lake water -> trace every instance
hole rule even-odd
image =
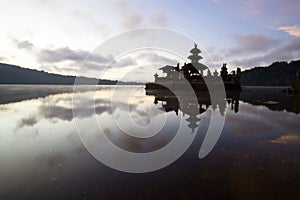
[[[296,96],[288,96],[283,93],[281,88],[244,88],[241,93],[232,94],[226,99],[221,100],[217,105],[211,105],[203,98],[203,105],[193,105],[186,97],[176,98],[169,93],[146,92],[143,86],[99,86],[95,87],[83,86],[74,94],[72,86],[31,86],[17,85],[11,86],[1,85],[0,93],[0,199],[300,199],[300,113],[300,98]],[[191,145],[176,159],[164,167],[147,173],[128,173],[117,170],[105,163],[98,161],[97,156],[102,155],[112,163],[127,163],[129,158],[111,152],[107,146],[108,142],[100,137],[103,132],[115,146],[128,152],[139,154],[146,154],[163,149],[179,135],[184,139],[193,138]],[[225,119],[225,124],[210,152],[199,159],[199,150],[205,139],[208,128],[211,122],[212,108]],[[152,164],[150,159],[146,166],[152,168]],[[170,159],[173,155],[169,154],[165,159]],[[200,112],[195,112],[196,107]],[[136,164],[134,159],[131,164]]]

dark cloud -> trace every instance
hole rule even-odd
[[[225,57],[230,56],[245,55],[249,53],[265,52],[272,48],[278,44],[277,40],[266,36],[261,34],[245,34],[241,35],[238,35],[234,36],[234,40],[236,41],[237,45],[231,48],[225,49]]]
[[[14,43],[16,44],[18,49],[23,49],[30,50],[34,49],[34,45],[30,42],[26,40],[22,40],[21,42],[21,40],[13,39]]]
[[[230,62],[235,65],[247,67],[252,67],[260,65],[270,64],[275,61],[282,60],[287,61],[295,59],[300,59],[300,38],[294,38],[287,43],[277,48],[273,48],[272,50],[267,53],[263,55],[248,57],[250,58],[234,59]]]
[[[138,64],[133,58],[129,57],[122,58],[116,59],[111,55],[107,56],[103,56],[99,54],[95,53],[89,53],[88,51],[80,50],[74,50],[68,47],[62,47],[55,49],[43,49],[37,52],[37,60],[42,64],[43,68],[48,71],[50,67],[53,71],[57,71],[74,72],[74,73],[80,69],[84,72],[96,70],[102,70],[106,68],[113,68],[117,67],[119,68]],[[71,65],[61,65],[61,63],[67,61],[71,62]],[[47,67],[44,67],[46,63]]]
[[[83,61],[87,58],[89,62],[104,63],[108,62],[113,58],[109,56],[107,57],[97,54],[91,54],[87,51],[81,50],[73,50],[68,47],[60,47],[62,48],[52,49],[44,49],[40,50],[38,54],[38,58],[37,58],[39,62],[54,63],[56,63],[66,61],[82,62]]]

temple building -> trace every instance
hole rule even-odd
[[[159,77],[157,73],[154,75],[155,81],[152,83],[146,83],[146,89],[158,89],[171,88],[184,89],[184,84],[187,80],[190,83],[194,90],[207,90],[207,83],[214,84],[220,84],[220,80],[222,80],[224,84],[226,90],[241,90],[240,82],[241,74],[241,69],[238,67],[236,71],[232,71],[230,74],[228,73],[226,63],[224,63],[219,74],[216,69],[213,75],[208,67],[203,64],[199,62],[203,57],[199,55],[202,51],[198,48],[196,43],[194,43],[194,47],[190,51],[191,55],[188,56],[188,59],[192,62],[188,63],[185,63],[181,68],[178,62],[177,66],[166,65],[158,69],[163,71],[163,77]],[[207,71],[206,75],[204,75],[204,71]]]

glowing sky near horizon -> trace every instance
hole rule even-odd
[[[104,41],[112,36],[135,28],[150,27],[160,27],[174,30],[190,37],[202,47],[212,58],[219,67],[223,62],[227,62],[232,69],[238,66],[245,68],[261,65],[268,65],[277,60],[289,61],[293,59],[300,59],[300,0],[288,0],[284,1],[278,0],[269,1],[257,0],[232,1],[218,0],[191,1],[175,0],[157,0],[149,1],[143,0],[121,1],[114,0],[110,1],[92,0],[81,1],[77,0],[54,1],[50,0],[29,0],[25,1],[19,0],[1,2],[0,22],[1,26],[0,35],[0,62],[18,65],[29,68],[64,74],[76,74],[85,57]],[[172,64],[179,60],[169,55],[151,50],[145,61],[145,56],[141,56],[137,53],[121,60],[125,67],[134,67],[162,64]],[[143,69],[145,74],[152,74],[155,70],[146,70],[144,66],[131,80],[142,80]],[[110,78],[119,78],[117,69]],[[92,69],[103,70],[101,67]],[[145,55],[145,51],[140,53]]]

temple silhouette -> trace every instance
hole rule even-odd
[[[185,84],[187,81],[192,87],[195,91],[200,90],[208,90],[207,84],[215,85],[220,84],[221,80],[225,87],[225,90],[241,90],[240,77],[241,79],[241,69],[239,68],[235,71],[229,73],[225,62],[221,68],[220,73],[216,70],[212,73],[208,67],[203,64],[199,62],[202,58],[199,54],[202,52],[197,48],[197,44],[194,42],[194,47],[190,51],[191,55],[187,57],[192,61],[186,64],[186,63],[180,68],[179,63],[175,66],[166,65],[166,66],[160,68],[165,75],[164,77],[160,77],[157,73],[154,76],[155,80],[154,82],[146,83],[146,89],[166,89],[164,88],[173,89],[186,89]],[[207,71],[205,76],[204,73],[205,71]]]
[[[227,106],[236,113],[239,111],[239,105],[240,101],[254,105],[262,105],[273,111],[282,111],[284,110],[298,114],[300,111],[300,107],[299,100],[300,94],[292,96],[284,96],[281,90],[260,90],[256,88],[248,88],[242,91],[240,82],[241,76],[241,69],[239,68],[235,71],[228,73],[226,62],[222,65],[220,73],[216,70],[212,73],[207,66],[199,62],[202,58],[199,54],[202,52],[197,48],[197,44],[194,44],[194,48],[190,50],[191,55],[187,58],[191,60],[191,62],[180,67],[178,62],[177,67],[168,65],[160,68],[165,75],[164,77],[159,77],[157,73],[153,76],[155,77],[155,82],[146,83],[146,95],[154,96],[154,104],[159,104],[164,112],[175,112],[177,116],[179,112],[182,112],[183,116],[188,116],[185,118],[192,133],[198,127],[200,119],[200,114],[205,112],[209,108],[219,111],[221,116],[224,116]],[[217,98],[212,101],[210,92],[214,92],[218,93],[218,90],[209,92],[207,84],[216,85],[224,84],[225,92],[225,96]],[[293,86],[294,89],[300,88],[300,71],[298,71],[296,80]],[[187,82],[191,87],[186,87]],[[219,87],[211,87],[215,89]],[[193,88],[193,92],[189,91]],[[206,75],[203,74],[206,70]]]

